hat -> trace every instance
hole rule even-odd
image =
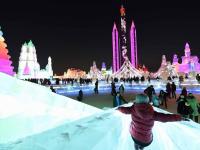
[[[188,96],[193,96],[193,94],[191,93],[189,93]]]
[[[139,94],[137,95],[136,96],[135,103],[139,104],[142,103],[149,103],[149,99],[147,95],[143,94]]]
[[[194,97],[192,93],[189,93],[188,96],[188,98],[193,99]]]

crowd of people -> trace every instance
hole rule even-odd
[[[148,86],[144,91],[144,94],[148,96],[149,99],[149,103],[156,107],[160,107],[162,106],[166,108],[167,110],[168,106],[168,101],[172,100],[176,100],[177,108],[177,113],[178,113],[183,117],[189,118],[195,121],[195,122],[199,122],[198,117],[200,113],[200,105],[195,97],[192,93],[188,93],[186,88],[184,87],[183,87],[179,97],[177,99],[176,89],[176,85],[173,81],[172,83],[168,82],[166,85],[166,89],[160,90],[159,94],[157,95],[153,86],[153,85]],[[116,89],[116,85],[114,84],[119,81],[117,79],[113,79],[111,83],[111,94],[113,97],[113,107],[117,107],[125,103],[127,103],[127,100],[125,100],[124,95],[125,89],[123,84],[119,85],[119,89]],[[55,79],[55,84],[59,85],[62,81],[62,84],[69,84],[73,85],[75,83],[79,82],[80,85],[85,84],[89,84],[93,83],[91,79],[84,79],[80,78],[78,82],[76,79]],[[43,85],[49,85],[51,90],[56,93],[56,92],[52,85],[51,84],[51,80],[47,79],[27,79],[27,81]],[[131,78],[125,79],[121,78],[119,82],[129,82],[131,83],[132,81],[136,82],[140,80],[143,81],[143,76],[142,78],[134,77],[136,78]],[[99,83],[98,78],[94,84],[94,93],[97,94],[99,93]],[[81,90],[80,89],[77,98],[77,100],[82,101],[83,99],[83,91]],[[198,80],[200,77],[198,76],[197,77]],[[149,81],[150,84],[150,78],[148,81]]]

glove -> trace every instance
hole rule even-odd
[[[190,119],[183,117],[181,117],[181,120],[184,121],[190,121]]]

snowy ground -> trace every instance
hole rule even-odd
[[[0,150],[65,150],[63,149],[72,150],[133,150],[133,143],[128,130],[129,129],[130,117],[112,109],[104,111],[93,107],[53,93],[48,88],[27,82],[18,80],[0,73]],[[156,122],[153,129],[154,141],[146,150],[184,150],[188,149],[193,150],[198,150],[200,142],[200,125],[191,121],[189,122],[163,123]]]

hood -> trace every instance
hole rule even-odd
[[[135,104],[134,108],[135,106],[135,112],[137,115],[138,116],[141,118],[146,119],[151,119],[154,113],[153,107],[149,104]]]

